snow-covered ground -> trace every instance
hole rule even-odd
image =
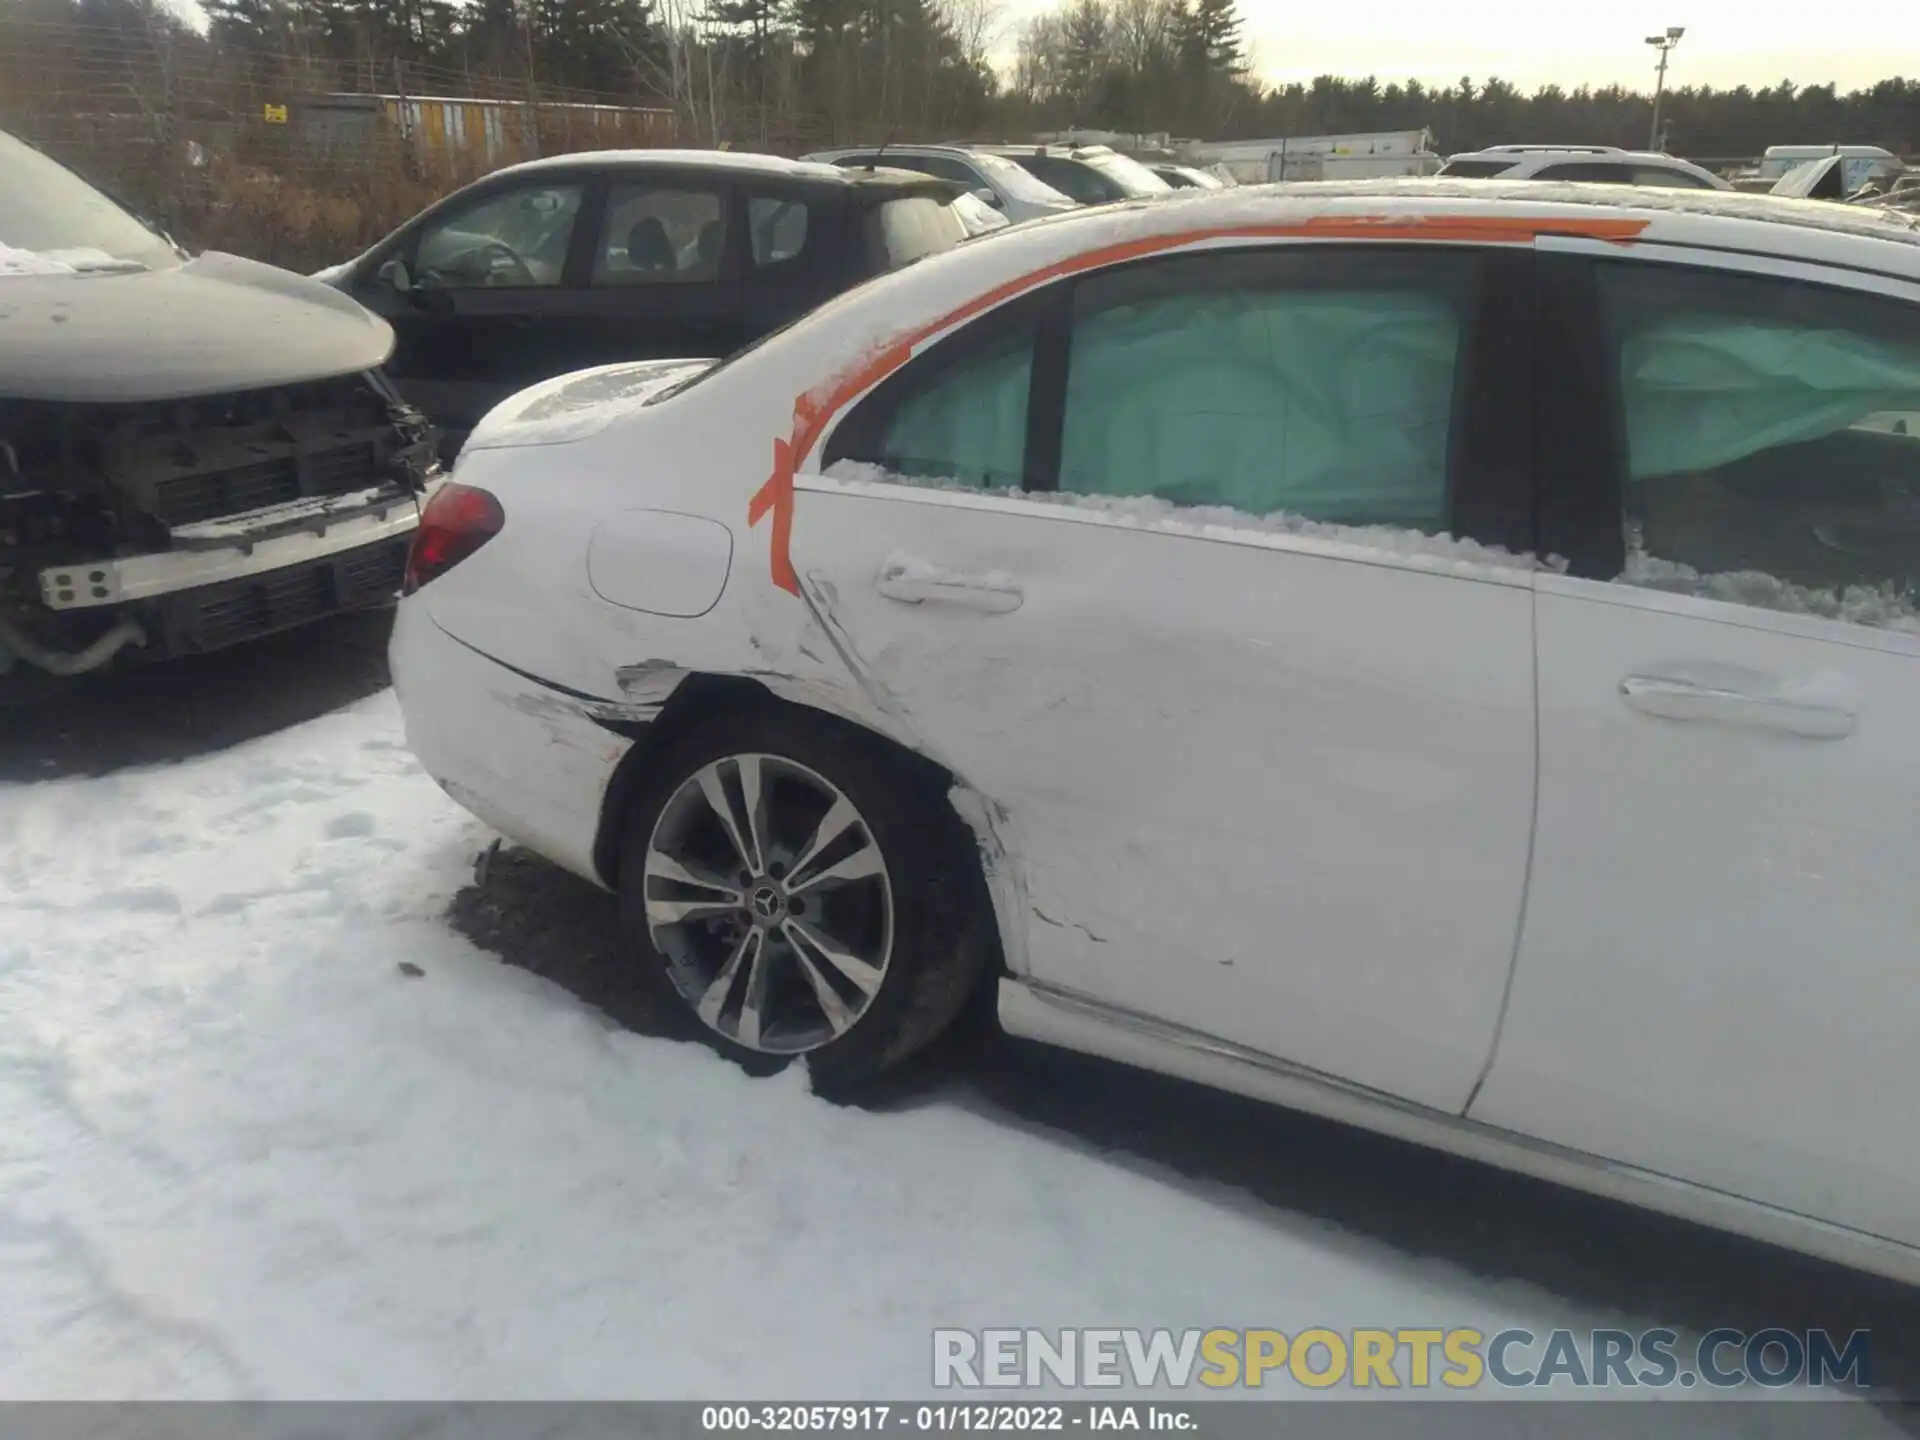
[[[892,1114],[835,1107],[811,1096],[800,1071],[756,1082],[699,1046],[633,1036],[555,987],[475,950],[441,919],[487,834],[440,795],[405,752],[395,700],[384,694],[303,726],[196,761],[0,791],[0,1397],[546,1398],[899,1398],[929,1394],[933,1327],[1470,1325],[1480,1329],[1658,1323],[1656,1319],[1587,1313],[1541,1292],[1478,1279],[1216,1189],[1199,1188],[940,1100]]]

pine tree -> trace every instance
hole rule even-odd
[[[1182,58],[1190,68],[1225,76],[1239,76],[1246,68],[1241,31],[1243,23],[1235,0],[1187,0],[1176,15],[1175,24],[1176,45]]]

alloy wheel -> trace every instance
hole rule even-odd
[[[771,1054],[801,1054],[839,1039],[866,1013],[885,978],[894,940],[894,899],[887,864],[873,832],[847,795],[817,772],[781,756],[744,752],[703,764],[679,786],[660,812],[648,841],[644,867],[644,911],[649,934],[679,994],[707,1027],[745,1049]]]

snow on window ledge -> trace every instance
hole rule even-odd
[[[1177,505],[1156,497],[1121,497],[1027,490],[903,476],[871,463],[842,460],[824,468],[824,477],[845,486],[905,486],[913,489],[1010,500],[1083,512],[1119,526],[1216,539],[1243,537],[1249,532],[1325,542],[1359,558],[1391,558],[1443,573],[1565,571],[1567,562],[1556,556],[1543,559],[1470,540],[1390,525],[1351,525],[1317,521],[1284,511],[1258,515],[1226,507]]]
[[[1910,634],[1920,634],[1920,598],[1889,581],[1880,585],[1854,584],[1838,590],[1801,585],[1755,570],[1705,574],[1681,563],[1662,559],[1630,545],[1619,583],[1670,593],[1792,614],[1832,620]]]

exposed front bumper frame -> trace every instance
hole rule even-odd
[[[366,491],[331,498],[340,503],[331,508],[307,499],[191,528],[196,547],[49,567],[38,574],[41,601],[51,610],[70,611],[109,606],[242,579],[410,534],[417,527],[421,507],[442,480],[436,475],[420,495],[398,492],[389,500],[371,501]],[[213,549],[220,538],[228,543]]]

